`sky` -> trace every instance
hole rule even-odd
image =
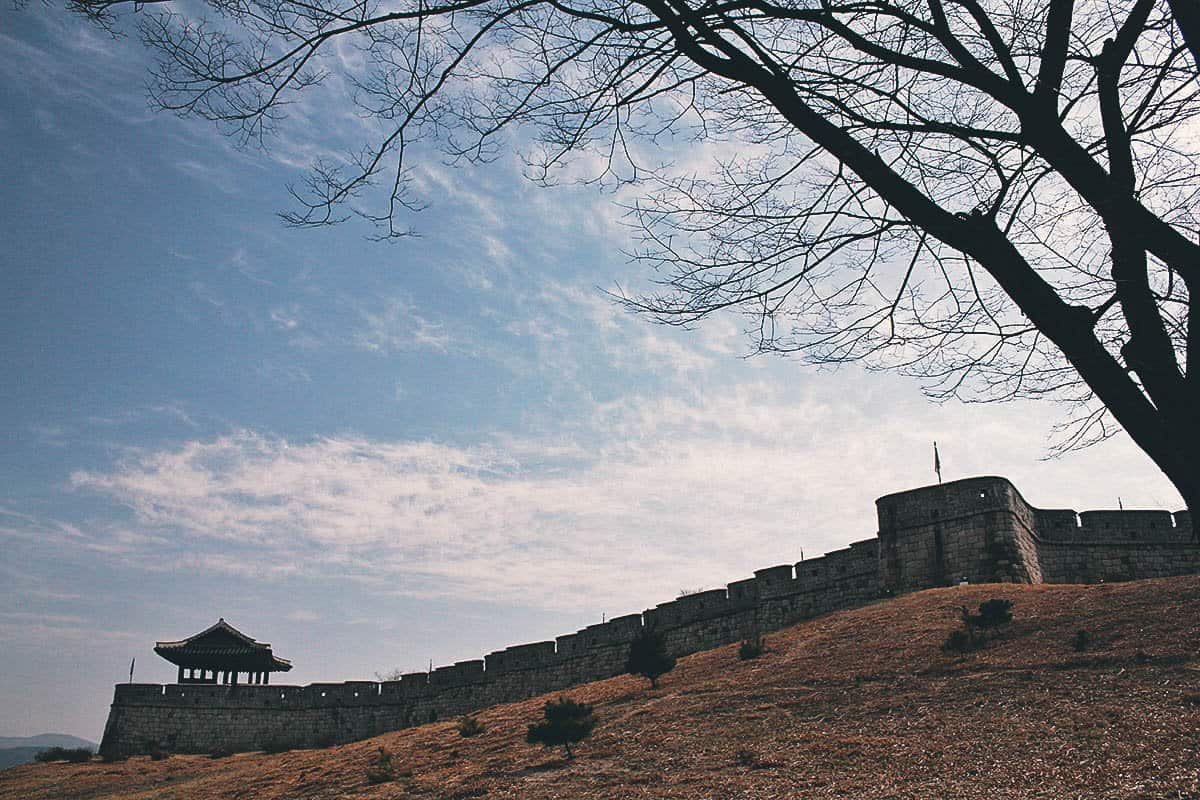
[[[61,732],[99,740],[115,683],[127,680],[132,658],[138,682],[171,681],[175,668],[153,654],[153,643],[195,634],[221,617],[295,663],[289,682],[364,679],[396,669],[415,671],[558,635],[623,614],[875,535],[874,498],[933,482],[932,441],[937,440],[945,478],[1003,474],[1039,507],[1179,509],[1182,501],[1154,465],[1124,437],[1048,461],[1048,439],[1065,412],[1051,403],[932,404],[910,378],[851,366],[824,371],[791,358],[752,357],[738,317],[716,317],[690,331],[656,326],[613,305],[604,290],[647,283],[626,255],[631,235],[614,195],[589,186],[537,187],[509,152],[490,165],[455,168],[432,156],[415,165],[415,185],[432,203],[414,222],[421,236],[383,244],[355,223],[318,230],[287,229],[277,216],[324,137],[355,126],[335,88],[323,95],[264,149],[240,149],[205,123],[150,111],[144,89],[148,59],[135,38],[113,39],[51,6],[0,12],[0,491],[0,736]]]

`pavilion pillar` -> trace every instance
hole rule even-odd
[[[264,674],[264,682],[265,684],[269,684],[269,675],[270,675],[269,671],[265,673]]]
[[[184,675],[184,667],[179,665],[178,670],[177,683],[183,683]]]

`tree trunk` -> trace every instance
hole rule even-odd
[[[1133,440],[1157,465],[1180,493],[1187,511],[1200,515],[1200,467],[1196,460],[1200,453],[1200,397],[1183,407],[1168,410],[1160,409],[1155,413],[1158,430],[1147,436],[1141,426],[1132,426],[1123,419],[1119,408],[1110,407],[1116,420],[1122,425]],[[1193,525],[1193,536],[1197,533]]]
[[[1200,434],[1194,433],[1190,435],[1181,431],[1175,447],[1178,454],[1169,468],[1158,461],[1159,466],[1181,494],[1187,511],[1193,515],[1193,538],[1200,540],[1196,518],[1200,513],[1200,467],[1195,460],[1200,454]]]

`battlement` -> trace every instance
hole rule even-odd
[[[1030,505],[1007,479],[982,476],[885,496],[877,500],[881,571],[884,583],[891,591],[908,591],[957,581],[1094,582],[1152,577],[1195,572],[1200,565],[1195,559],[1196,541],[1189,513],[1152,510],[1101,510],[1039,509]]]
[[[257,748],[283,741],[294,748],[352,740],[621,674],[630,644],[648,628],[662,634],[668,649],[676,657],[734,642],[839,609],[863,605],[894,594],[960,582],[1100,582],[1200,572],[1200,553],[1188,511],[1036,509],[1028,504],[1008,479],[988,475],[891,494],[877,499],[878,534],[815,558],[764,568],[723,588],[687,594],[639,613],[626,614],[547,641],[516,645],[426,672],[405,673],[398,680],[288,685],[117,684],[101,751],[123,756],[157,749],[194,753]]]
[[[894,533],[940,521],[947,521],[989,512],[1020,513],[1029,507],[1011,483],[1003,477],[987,476],[964,479],[943,484],[938,484],[883,496],[876,500],[879,531]]]
[[[554,661],[557,657],[556,645],[554,641],[543,642],[513,646],[500,651],[491,653],[485,656],[486,671],[489,676],[504,672],[539,668]]]
[[[1123,542],[1187,542],[1193,538],[1190,516],[1185,512],[1173,513],[1157,510],[1101,510],[1078,513],[1072,510],[1037,511],[1036,515],[1038,536],[1045,541],[1073,541],[1118,543]]]

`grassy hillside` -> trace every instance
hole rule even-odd
[[[1200,798],[1200,577],[1095,586],[976,586],[933,590],[812,621],[766,637],[767,652],[757,660],[739,662],[735,646],[690,656],[650,691],[646,681],[622,677],[577,688],[569,696],[595,704],[599,725],[573,762],[524,742],[526,724],[538,716],[545,697],[494,708],[477,715],[486,732],[462,739],[451,720],[326,750],[244,754],[216,759],[192,756],[108,764],[22,766],[0,773],[0,797],[208,800],[218,798],[477,798],[870,798]],[[1013,600],[1014,622],[985,650],[963,656],[945,654],[939,647],[957,622],[958,608],[997,596]],[[382,746],[399,766],[397,780],[373,785],[367,781],[368,766]],[[1092,643],[1080,652],[1071,643],[1077,629],[1087,630]]]

